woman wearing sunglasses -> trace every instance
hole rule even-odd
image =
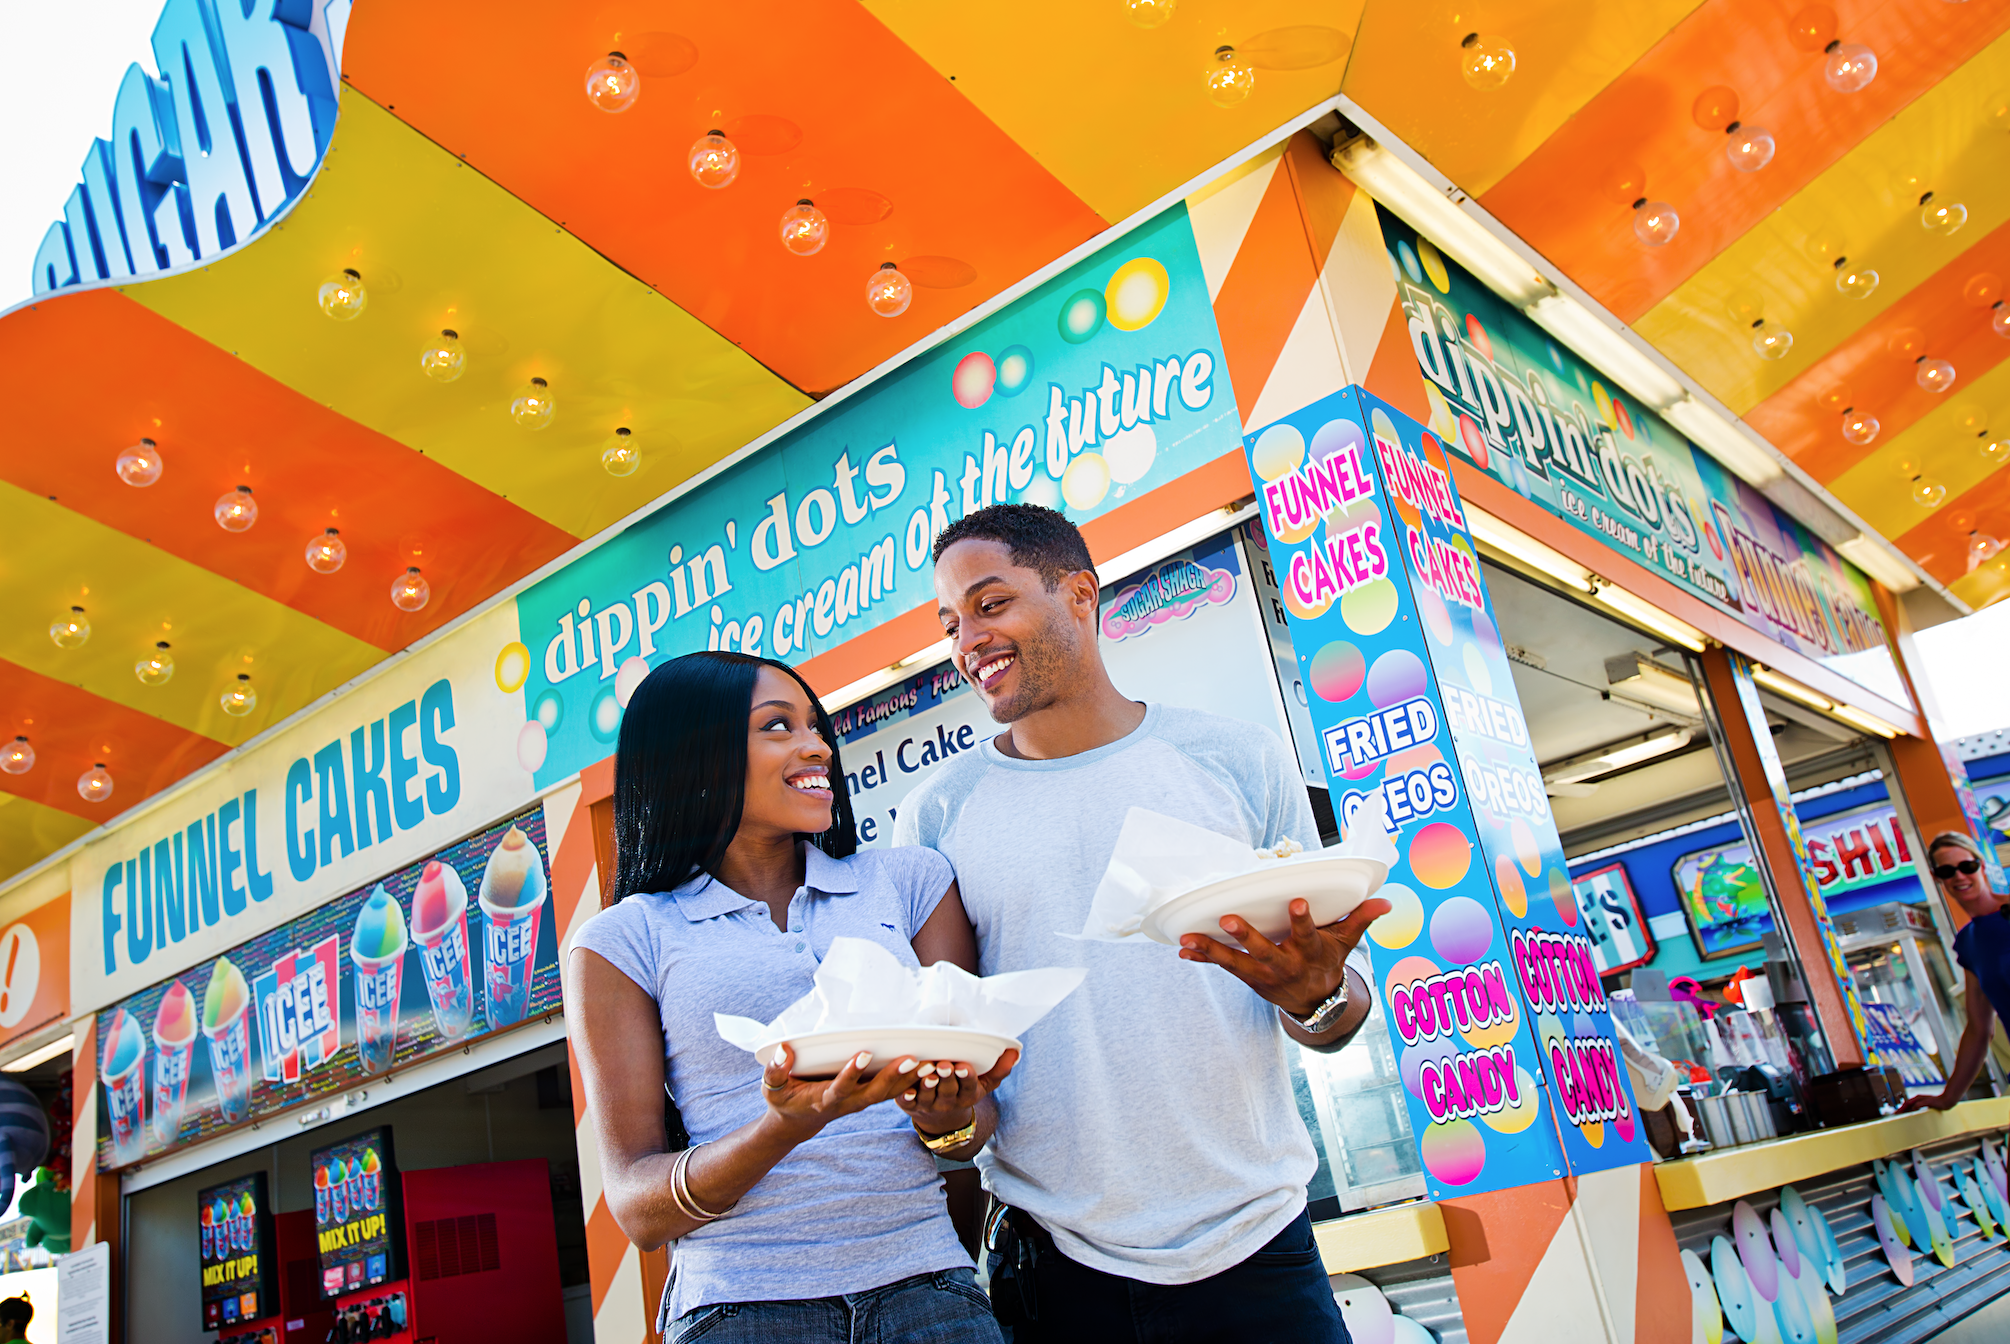
[[[1929,863],[1943,890],[1970,918],[1954,939],[1956,958],[1965,971],[1966,1025],[1944,1090],[1937,1096],[1912,1097],[1902,1110],[1949,1109],[1963,1098],[1981,1070],[1991,1037],[1993,1017],[2001,1013],[2010,1021],[2010,904],[1991,889],[1978,844],[1965,833],[1948,832],[1935,836],[1929,847]]]

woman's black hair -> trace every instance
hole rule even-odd
[[[632,894],[671,891],[701,872],[714,875],[739,827],[743,813],[748,757],[748,718],[760,668],[771,667],[794,679],[808,697],[820,736],[830,748],[829,771],[835,819],[826,831],[803,837],[832,857],[845,858],[857,850],[857,833],[832,723],[818,696],[795,670],[775,660],[726,651],[691,653],[658,666],[638,685],[623,715],[617,745],[613,798],[616,859],[614,898],[617,903]]]

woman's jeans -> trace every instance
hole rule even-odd
[[[789,1341],[793,1344],[1003,1344],[988,1298],[976,1285],[973,1271],[966,1268],[919,1275],[859,1293],[813,1299],[707,1305],[686,1313],[672,1324],[666,1344],[768,1344],[772,1341]]]

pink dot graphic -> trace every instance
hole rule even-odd
[[[1471,841],[1455,826],[1444,821],[1425,826],[1412,840],[1408,856],[1412,872],[1417,881],[1428,887],[1441,890],[1452,887],[1465,877],[1471,862]]]
[[[956,401],[965,408],[974,409],[980,407],[990,399],[996,382],[996,368],[989,355],[981,351],[971,353],[958,362],[952,374],[952,393]]]
[[[1425,693],[1427,682],[1424,665],[1414,652],[1400,648],[1387,651],[1377,658],[1367,677],[1367,687],[1372,703],[1379,709]]]
[[[1313,689],[1323,699],[1332,703],[1342,703],[1353,698],[1359,691],[1366,676],[1366,663],[1362,652],[1354,645],[1345,641],[1334,641],[1325,645],[1313,656],[1310,666],[1310,678]]]
[[[1421,1154],[1425,1166],[1437,1180],[1452,1186],[1469,1184],[1480,1176],[1485,1164],[1485,1140],[1471,1121],[1462,1119],[1430,1126],[1422,1137]]]

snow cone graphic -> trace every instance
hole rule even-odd
[[[381,1161],[375,1147],[365,1147],[361,1164],[362,1182],[362,1202],[364,1210],[373,1210],[379,1207],[381,1202]]]
[[[250,992],[242,972],[226,957],[220,957],[213,967],[204,996],[202,1029],[207,1041],[219,1109],[227,1124],[242,1121],[248,1113],[252,1085],[249,1020]]]
[[[358,910],[350,951],[355,968],[356,1022],[357,1043],[361,1067],[367,1074],[389,1070],[395,1053],[403,958],[409,944],[403,910],[380,882]]]
[[[248,1190],[241,1193],[238,1199],[238,1216],[236,1222],[238,1230],[237,1249],[244,1252],[251,1251],[255,1246],[256,1209],[252,1195]]]
[[[348,1170],[343,1158],[338,1155],[330,1165],[331,1221],[338,1224],[347,1221],[350,1213]]]
[[[330,1212],[332,1199],[329,1168],[325,1164],[316,1166],[314,1177],[315,1203],[315,1219],[318,1226],[326,1226],[330,1221]]]
[[[512,825],[489,858],[481,881],[478,900],[485,919],[484,953],[486,1010],[489,1027],[496,1028],[520,1022],[527,1012],[540,915],[547,896],[547,881],[541,857],[527,835]]]
[[[101,1065],[107,1105],[111,1121],[113,1147],[123,1160],[130,1160],[144,1145],[145,1072],[142,1066],[146,1052],[145,1032],[136,1019],[121,1008],[115,1012],[107,1031]]]
[[[205,1262],[215,1258],[215,1250],[213,1208],[211,1204],[205,1203],[200,1207],[201,1259]]]
[[[157,1142],[171,1146],[178,1140],[185,1104],[190,1069],[198,1025],[193,999],[185,984],[177,978],[164,995],[155,1018],[153,1032],[155,1047],[152,1094],[153,1127]]]
[[[426,863],[413,896],[411,935],[419,949],[422,971],[439,1035],[450,1040],[464,1035],[470,1027],[473,1013],[472,982],[466,919],[468,897],[462,878],[452,866],[433,861]]]

